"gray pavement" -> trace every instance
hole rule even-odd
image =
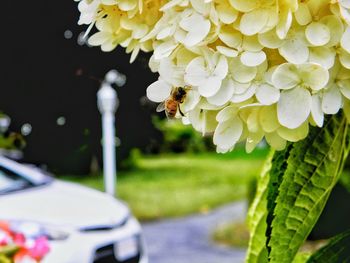
[[[211,240],[211,235],[214,229],[221,224],[230,223],[230,222],[244,220],[246,213],[246,202],[237,202],[216,209],[205,215],[201,214],[175,219],[164,220],[143,224],[143,229],[150,259],[149,263],[239,263],[244,262],[245,250],[239,249],[233,249],[215,244]]]

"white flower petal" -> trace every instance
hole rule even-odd
[[[154,55],[152,55],[149,61],[148,65],[151,70],[153,73],[158,72],[159,68],[160,61],[155,59]]]
[[[194,129],[200,132],[204,135],[207,133],[215,132],[214,131],[217,126],[217,123],[215,118],[217,113],[217,111],[205,110],[199,107],[197,107],[188,113],[188,117]]]
[[[240,59],[242,63],[243,64],[247,66],[252,67],[257,66],[261,64],[266,60],[266,55],[264,51],[254,52],[246,51],[241,54]]]
[[[223,105],[229,101],[233,95],[234,89],[234,85],[232,80],[227,78],[223,80],[220,89],[214,96],[210,97],[207,98],[207,101],[212,104],[219,106]]]
[[[137,5],[137,1],[135,0],[119,0],[118,3],[118,7],[123,11],[128,11],[134,9]]]
[[[156,34],[156,39],[159,40],[165,39],[166,38],[170,36],[175,33],[176,27],[174,26],[169,26],[167,27],[166,27],[159,31],[157,35]],[[144,40],[143,38],[142,40]]]
[[[274,86],[279,89],[290,89],[294,87],[300,83],[300,78],[298,74],[296,66],[290,63],[285,63],[280,65],[279,65],[272,74],[271,80]]]
[[[220,40],[228,46],[232,48],[237,48],[241,45],[242,41],[242,35],[239,31],[235,30],[232,26],[223,26],[220,31],[219,36]]]
[[[315,63],[319,64],[323,67],[327,69],[329,69],[333,67],[335,60],[336,53],[334,49],[327,47],[312,47],[314,48],[310,48],[310,52],[309,61]]]
[[[287,61],[291,63],[298,64],[304,63],[308,60],[309,54],[309,50],[308,48],[303,41],[296,39],[298,40],[286,40],[284,44],[279,48],[279,52]]]
[[[292,13],[290,9],[286,9],[286,7],[283,12],[280,15],[279,21],[276,27],[276,32],[279,38],[281,39],[285,39],[291,26],[292,22]]]
[[[226,121],[218,124],[217,128],[216,128],[214,133],[213,140],[214,144],[221,148],[228,149],[232,148],[238,141],[242,134],[243,130],[243,124],[240,118],[236,117]]]
[[[198,57],[198,54],[196,54],[183,47],[180,47],[180,48],[176,50],[176,64],[179,66],[181,66],[186,68],[189,63],[195,58]]]
[[[250,110],[250,114],[249,114],[247,119],[246,122],[248,130],[250,133],[254,133],[258,132],[260,127],[259,126],[259,110],[253,109],[254,110]]]
[[[305,26],[305,25],[309,24],[312,20],[312,16],[308,7],[307,3],[303,2],[304,3],[299,3],[298,9],[297,10],[294,14],[295,18],[299,25]]]
[[[273,66],[269,68],[265,73],[263,77],[263,80],[267,83],[271,85],[273,85],[272,80],[272,76],[274,72],[277,67],[278,66]]]
[[[92,23],[94,21],[99,8],[100,2],[98,1],[80,1],[78,5],[78,8],[81,14],[78,23],[80,25],[84,24],[88,25]]]
[[[255,35],[251,36],[244,36],[243,38],[242,47],[241,47],[243,50],[255,52],[261,51],[264,47],[259,43],[258,39],[258,35]]]
[[[322,46],[326,44],[330,41],[331,36],[330,29],[325,25],[321,23],[317,22],[312,22],[306,27],[305,34],[307,39],[312,45],[317,46]]]
[[[324,113],[329,114],[335,114],[338,112],[342,105],[342,97],[340,92],[337,86],[335,85],[332,86],[332,87],[326,90],[325,91],[323,95],[322,104],[322,109]]]
[[[324,119],[324,115],[322,109],[320,96],[316,94],[312,96],[311,114],[312,117],[317,126],[322,127],[323,125]]]
[[[180,43],[184,43],[186,37],[188,33],[188,32],[180,28],[177,28],[175,32],[174,37],[175,41],[179,42]]]
[[[228,72],[228,64],[227,60],[225,56],[220,55],[219,60],[216,66],[215,67],[215,71],[214,69],[213,75],[218,77],[222,79],[224,79],[226,76]]]
[[[300,87],[295,88],[290,90],[283,91],[280,96],[280,100],[278,101],[277,106],[278,119],[281,125],[291,129],[294,129],[300,126],[308,117],[310,113],[311,109],[311,96],[310,92],[305,89]]]
[[[339,86],[341,92],[344,96],[345,97],[348,99],[350,99],[350,79],[345,79],[347,80],[341,80],[337,81],[337,85]]]
[[[190,2],[193,8],[199,13],[203,15],[208,15],[210,10],[210,4],[208,4],[208,1],[198,0],[190,0]]]
[[[222,148],[218,146],[216,148],[216,152],[219,153],[223,154],[228,152],[232,151],[234,147],[230,148],[231,149]]]
[[[115,49],[117,45],[117,43],[116,43],[111,39],[107,40],[109,41],[104,42],[101,46],[101,50],[105,52],[109,52]]]
[[[280,96],[280,91],[276,88],[268,84],[262,84],[257,87],[256,94],[255,94],[258,101],[262,104],[266,105],[270,105],[277,102],[279,100]]]
[[[223,46],[216,46],[217,51],[221,54],[227,57],[237,57],[238,55],[238,51],[234,49]]]
[[[157,46],[154,50],[154,56],[156,60],[159,60],[165,57],[168,57],[178,45],[178,44],[171,41],[167,41]]]
[[[187,92],[185,101],[181,104],[181,111],[182,109],[183,113],[186,113],[192,110],[196,107],[200,100],[200,96],[198,92],[196,90],[192,89]]]
[[[253,133],[249,133],[248,137],[247,138],[245,148],[247,153],[251,153],[259,143],[260,143],[264,136],[264,133],[261,131],[260,131]]]
[[[336,15],[327,15],[329,16],[325,16],[319,21],[323,24],[327,26],[330,30],[331,35],[330,40],[327,44],[326,46],[330,47],[338,45],[338,44],[340,41],[344,31],[344,26],[342,21],[341,18]]]
[[[129,62],[132,63],[136,60],[138,53],[139,55],[140,50],[140,46],[136,46],[132,51]]]
[[[285,127],[281,127],[278,129],[277,130],[278,135],[282,137],[282,138],[292,142],[296,142],[301,140],[307,137],[309,130],[309,125],[307,121],[305,121],[302,125],[295,129],[290,129]]]
[[[274,132],[276,130],[281,126],[279,122],[278,122],[276,105],[270,105],[272,106],[268,106],[262,107],[262,108],[259,113],[259,122],[263,130],[268,133]]]
[[[136,26],[133,31],[132,33],[132,37],[136,39],[140,39],[146,35],[148,31],[149,27],[145,24],[139,24],[141,25]]]
[[[214,76],[209,76],[211,77],[207,77],[199,86],[198,84],[198,91],[201,96],[206,97],[210,97],[215,95],[219,90],[221,86],[222,80],[220,77]]]
[[[190,62],[186,68],[184,78],[186,83],[192,86],[198,86],[203,83],[208,76],[208,74],[204,66],[205,62],[203,57],[197,57]]]
[[[277,132],[273,132],[275,133],[267,133],[265,134],[265,138],[268,144],[274,149],[278,151],[285,149],[286,145],[286,140],[280,137]]]
[[[181,28],[188,32],[188,33],[184,39],[182,43],[186,46],[191,47],[197,44],[203,40],[208,34],[210,30],[211,25],[210,22],[201,15],[195,13],[190,16],[182,19],[179,24]]]
[[[283,40],[280,39],[277,35],[274,29],[269,31],[258,35],[258,39],[261,45],[262,45],[265,47],[273,49],[278,48],[283,45]]]
[[[329,71],[321,66],[317,64],[310,63],[306,63],[297,66],[299,71],[299,75],[301,78],[304,85],[306,85],[312,89],[317,91],[325,87],[327,84],[329,80]]]
[[[250,82],[246,83],[242,83],[235,81],[233,81],[234,87],[234,94],[241,94],[247,91],[248,89],[251,85],[251,83]]]
[[[117,1],[115,0],[101,0],[101,3],[105,5],[113,5],[117,4]]]
[[[228,106],[224,108],[217,114],[216,119],[219,123],[221,123],[233,118],[237,115],[238,109],[237,107],[232,105],[233,106]]]
[[[340,11],[342,18],[348,23],[346,24],[350,24],[350,9],[344,8],[341,6],[340,7]]]
[[[346,52],[346,51],[341,49],[339,53],[339,60],[340,62],[345,68],[350,69],[350,53]]]
[[[146,92],[148,99],[149,99],[154,102],[160,102],[158,103],[165,101],[170,95],[172,88],[172,86],[168,83],[165,81],[161,79],[159,79],[159,80],[153,83],[147,88]]]
[[[183,125],[187,125],[191,124],[191,123],[188,117],[184,116],[181,118],[182,122]]]
[[[208,110],[204,110],[206,111],[203,111],[204,117],[204,123],[203,127],[204,127],[202,134],[203,132],[203,135],[208,134],[210,134],[214,132],[217,127],[218,124],[216,120],[217,111]]]
[[[188,113],[188,117],[190,122],[195,130],[202,133],[204,129],[204,116],[203,112],[204,112],[201,108],[197,107]]]
[[[229,1],[231,5],[232,6],[239,11],[243,12],[247,12],[251,11],[256,8],[259,4],[259,0],[248,0],[250,1],[244,0],[229,0]]]
[[[241,83],[245,83],[249,82],[255,78],[257,74],[257,68],[255,67],[248,67],[244,65],[238,60],[234,59],[230,64],[230,70],[231,74],[235,80]]]
[[[269,14],[266,10],[262,9],[255,9],[255,10],[248,13],[244,13],[242,17],[241,16],[240,27],[240,31],[245,35],[246,35],[250,36],[260,32],[264,28],[267,23],[269,18],[268,15]]]
[[[165,58],[160,61],[159,72],[161,78],[165,80],[170,84],[176,87],[180,87],[185,86],[185,84],[183,78],[184,74],[184,70],[181,68],[176,67],[169,58]]]
[[[340,5],[345,8],[350,9],[350,0],[339,0]]]
[[[247,100],[252,97],[255,93],[256,89],[256,87],[255,85],[251,85],[244,93],[240,94],[234,94],[231,99],[231,101],[235,103],[239,103]]]
[[[270,30],[275,29],[275,28],[278,23],[279,19],[279,15],[277,6],[269,6],[271,7],[267,8],[268,16],[268,21],[266,25],[262,31],[260,32],[262,33],[266,32]]]
[[[238,15],[238,11],[230,6],[228,5],[224,3],[225,4],[219,4],[216,8],[220,21],[224,23],[225,24],[230,24],[234,22],[237,19]]]
[[[93,46],[99,46],[108,41],[110,40],[111,34],[107,32],[106,32],[101,31],[94,34],[88,39],[88,43]]]
[[[348,26],[343,35],[341,39],[341,43],[340,43],[343,49],[347,51],[349,54],[350,52],[350,27]]]

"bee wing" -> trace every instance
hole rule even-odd
[[[172,118],[166,110],[165,113],[165,114],[168,120],[174,119],[173,118],[173,116]]]
[[[156,109],[157,112],[161,112],[165,110],[165,102],[163,102],[159,104]]]
[[[193,88],[190,86],[185,86],[184,88],[187,93],[189,91]]]

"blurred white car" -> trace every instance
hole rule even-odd
[[[50,242],[50,251],[44,259],[42,263],[148,263],[140,225],[136,219],[132,216],[127,206],[119,200],[101,192],[75,184],[53,179],[40,169],[26,165],[20,164],[7,158],[0,156],[0,220],[7,220],[20,231],[30,236],[41,235],[46,235]]]

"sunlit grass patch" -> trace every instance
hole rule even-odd
[[[136,168],[130,171],[123,171],[118,174],[117,189],[119,197],[127,202],[136,216],[140,219],[145,220],[149,220],[167,217],[174,217],[181,216],[193,213],[206,211],[223,204],[245,198],[247,193],[247,185],[254,176],[258,175],[261,169],[267,150],[258,149],[252,155],[248,156],[241,150],[225,155],[219,155],[215,153],[191,154],[171,154],[152,156],[141,156],[137,161]],[[102,176],[88,176],[84,177],[68,176],[63,176],[60,178],[80,183],[101,190],[103,189],[103,180]]]

